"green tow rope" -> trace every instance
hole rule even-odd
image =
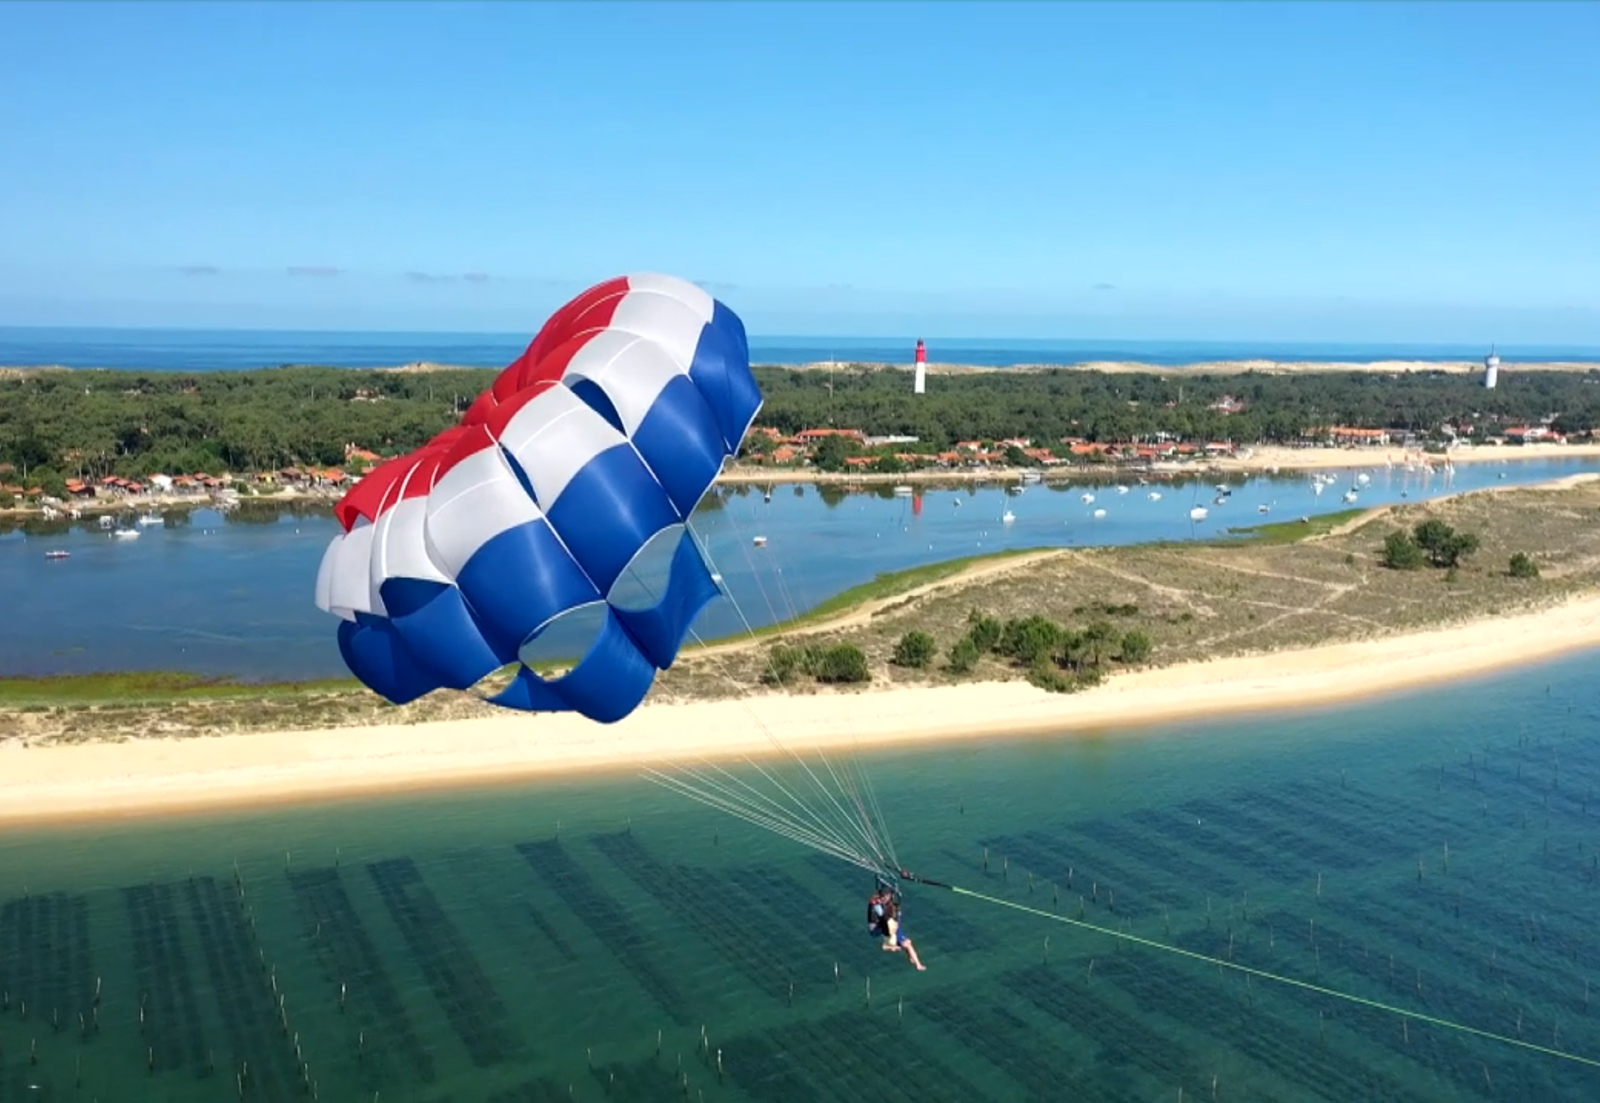
[[[930,881],[912,875],[909,879],[936,887],[948,888],[957,894],[1118,939],[1152,949],[1169,953],[1326,996],[1384,1011],[1406,1018],[1532,1051],[1548,1056],[1600,1069],[1600,1060],[1492,1032],[1300,980],[1181,948],[968,889],[959,886]]]

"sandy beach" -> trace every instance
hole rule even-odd
[[[790,750],[926,745],[940,741],[1021,735],[1070,737],[1150,724],[1352,701],[1506,669],[1509,656],[1525,664],[1600,645],[1600,597],[1588,597],[1543,611],[1377,640],[1222,659],[1117,675],[1105,685],[1071,696],[1049,694],[1017,681],[844,693],[764,694],[740,700],[645,707],[610,727],[560,715],[498,717],[422,724],[29,748],[16,741],[0,745],[0,822],[16,825],[228,807],[514,780],[585,771],[630,771],[671,760],[771,754],[773,738]]]
[[[1391,465],[1398,467],[1423,459],[1439,469],[1447,458],[1454,464],[1600,458],[1600,443],[1565,444],[1537,443],[1522,445],[1485,445],[1453,449],[1448,455],[1434,454],[1421,457],[1400,447],[1296,448],[1266,445],[1243,448],[1238,456],[1200,458],[1182,462],[1156,462],[1149,467],[1153,473],[1172,474],[1224,471],[1246,473],[1350,469],[1371,470]],[[929,469],[890,474],[867,472],[824,472],[807,468],[764,468],[756,466],[735,466],[724,471],[717,481],[728,484],[915,484],[1017,481],[1025,469],[998,467],[978,471]],[[1046,480],[1128,478],[1144,469],[1109,464],[1093,466],[1079,464],[1032,470]]]

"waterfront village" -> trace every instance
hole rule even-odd
[[[1248,459],[1252,448],[1229,441],[1184,442],[1162,433],[1124,442],[1098,442],[1070,436],[1047,446],[1023,437],[994,440],[965,440],[943,450],[930,450],[915,436],[875,436],[854,428],[810,428],[788,435],[773,427],[753,426],[735,468],[770,473],[772,477],[818,471],[843,477],[944,471],[965,477],[990,473],[998,477],[1021,470],[1125,470],[1158,475],[1202,468],[1223,459]],[[244,497],[284,500],[337,497],[388,457],[351,443],[341,466],[295,465],[271,471],[168,474],[153,473],[138,479],[112,475],[96,478],[84,473],[64,481],[65,496],[17,481],[18,473],[10,463],[0,463],[0,509],[79,517],[84,509],[132,508],[143,504],[201,502],[230,510]],[[1350,450],[1401,447],[1425,463],[1424,452],[1445,452],[1471,432],[1471,426],[1445,426],[1433,440],[1397,430],[1337,426],[1309,429],[1289,447]],[[1567,438],[1545,425],[1509,427],[1483,441],[1488,444],[1565,443]]]

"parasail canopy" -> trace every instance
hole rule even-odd
[[[575,711],[599,721],[617,721],[640,704],[659,670],[669,669],[696,616],[719,591],[686,525],[695,507],[739,446],[762,404],[739,318],[692,283],[662,275],[633,275],[596,285],[555,312],[523,353],[472,403],[461,421],[413,452],[384,462],[354,486],[334,508],[342,529],[325,551],[316,584],[316,604],[339,618],[338,640],[346,664],[365,685],[396,704],[441,688],[467,689],[514,663],[513,681],[488,700],[506,707],[534,711]],[[580,640],[581,658],[561,677],[544,678],[530,665],[537,644],[552,638]]]

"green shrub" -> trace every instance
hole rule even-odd
[[[1030,668],[1027,679],[1030,684],[1048,692],[1063,693],[1075,692],[1079,687],[1078,680],[1071,674],[1052,664],[1040,664]]]
[[[839,644],[818,653],[813,666],[815,676],[819,681],[830,684],[862,683],[869,681],[871,676],[866,655],[858,646],[851,644]]]
[[[1025,665],[1032,666],[1059,656],[1066,641],[1066,632],[1059,624],[1042,616],[1034,615],[1006,622],[994,650]]]
[[[972,671],[982,653],[970,632],[949,649],[946,660],[947,669],[953,673],[964,674]]]
[[[1413,535],[1414,543],[1426,553],[1434,567],[1455,568],[1462,558],[1476,551],[1479,546],[1479,539],[1476,535],[1456,532],[1451,526],[1438,519],[1431,519],[1416,525]]]
[[[1132,630],[1123,635],[1119,648],[1119,658],[1125,663],[1140,663],[1145,661],[1150,655],[1152,648],[1152,642],[1147,634],[1138,630]]]
[[[969,615],[969,637],[980,652],[988,652],[994,650],[1000,642],[1004,627],[998,619],[974,609]]]
[[[893,657],[894,664],[906,667],[921,668],[928,666],[936,656],[937,645],[933,635],[923,631],[912,631],[905,634],[896,645]]]
[[[1508,571],[1511,577],[1522,579],[1535,579],[1541,576],[1539,567],[1532,557],[1522,552],[1514,553],[1510,558]]]
[[[762,674],[763,683],[771,685],[787,685],[800,675],[808,673],[811,665],[810,649],[781,644],[773,647],[769,652],[767,669]]]
[[[1423,566],[1425,561],[1424,553],[1410,534],[1397,530],[1385,538],[1382,560],[1383,565],[1389,568],[1399,570],[1415,570]]]

